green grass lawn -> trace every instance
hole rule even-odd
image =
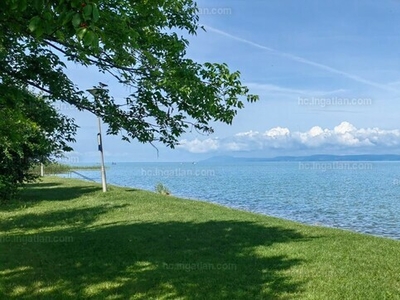
[[[45,178],[43,182],[29,185],[23,192],[20,201],[0,206],[0,299],[251,299],[400,299],[400,242],[393,240],[315,226],[308,226],[275,218],[235,210],[199,201],[186,200],[128,188],[111,187],[107,194],[102,193],[100,185],[71,179]]]

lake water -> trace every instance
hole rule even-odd
[[[171,191],[173,195],[203,200],[231,207],[292,220],[304,223],[346,229],[400,240],[400,162],[248,162],[234,163],[118,163],[107,167],[107,181],[111,184],[154,191],[156,183],[162,183]],[[100,182],[100,171],[79,171],[79,173]],[[75,173],[67,176],[79,178]]]

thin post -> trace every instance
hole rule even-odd
[[[101,160],[101,168],[102,186],[103,192],[105,192],[107,191],[106,178],[105,168],[104,159],[103,147],[102,143],[101,124],[101,119],[102,118],[98,117],[98,127],[99,131],[98,136],[98,148],[100,152]]]
[[[101,172],[102,184],[103,192],[107,192],[106,175],[104,161],[104,157],[102,141],[101,126],[101,119],[99,115],[98,116],[98,129],[99,131],[97,136],[98,138],[98,149],[100,153],[101,159]],[[91,94],[92,94],[96,102],[98,99],[99,95],[101,95],[101,91],[104,89],[98,88],[94,88],[92,89],[88,89],[87,91]],[[106,85],[101,83],[99,84],[103,87],[108,86]]]

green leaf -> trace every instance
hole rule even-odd
[[[14,1],[11,5],[11,10],[17,10],[18,8],[18,2]]]
[[[77,31],[77,37],[81,40],[82,40],[84,36],[87,31],[87,28],[79,28]]]
[[[41,20],[39,16],[36,16],[32,18],[28,26],[28,29],[32,32],[36,31],[37,28],[40,23]]]
[[[92,5],[90,4],[88,4],[84,6],[83,11],[83,12],[85,19],[91,19],[92,11]]]
[[[80,1],[74,1],[76,0],[70,2],[72,3],[70,4],[72,8],[78,8],[80,4]]]
[[[73,16],[72,20],[72,24],[75,28],[80,26],[81,22],[82,22],[81,17],[79,13],[77,13]]]
[[[99,11],[96,4],[93,4],[92,17],[93,22],[97,22],[100,17],[99,12]]]
[[[70,22],[72,20],[74,13],[75,12],[65,12],[60,15],[60,19],[62,23],[63,26]]]
[[[40,11],[40,10],[44,5],[43,0],[34,0],[34,3],[33,4],[36,10],[39,11]]]
[[[99,45],[99,39],[97,34],[93,33],[94,39],[93,37],[92,46],[94,49],[98,49]]]
[[[19,10],[21,11],[25,11],[27,7],[27,0],[18,0],[20,1],[19,4]]]
[[[95,34],[91,31],[86,31],[86,32],[83,37],[83,42],[85,46],[90,46],[94,40],[94,38]]]

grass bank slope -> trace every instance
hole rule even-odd
[[[306,225],[231,209],[198,201],[186,200],[128,188],[111,187],[108,193],[102,193],[99,185],[71,179],[45,178],[43,182],[29,185],[23,193],[20,201],[0,207],[0,299],[230,299],[400,299],[400,242],[345,231]]]

